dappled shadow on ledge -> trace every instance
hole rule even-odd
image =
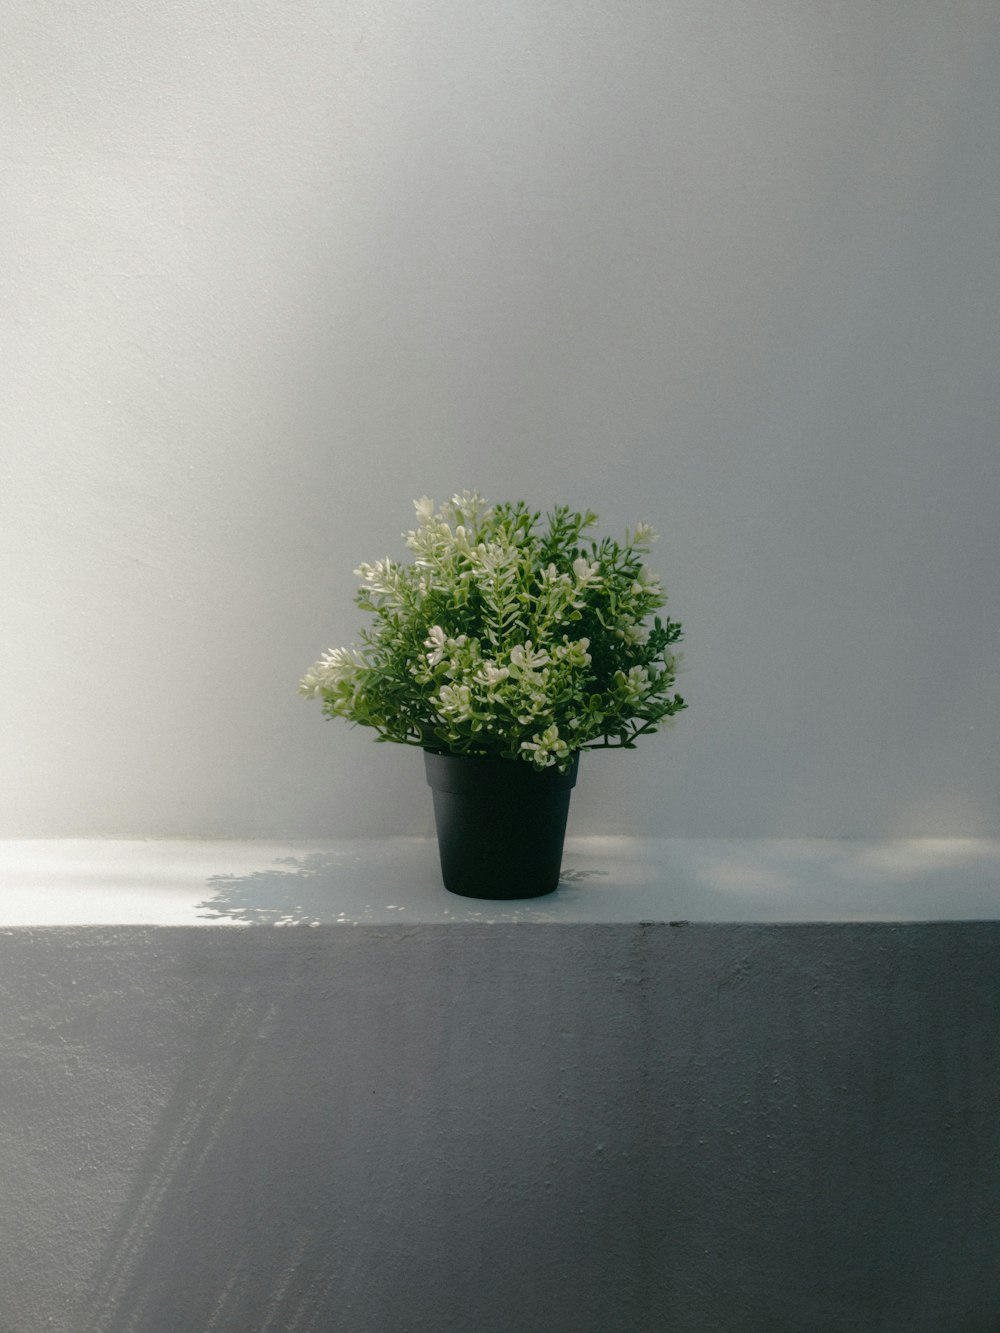
[[[540,899],[489,900],[460,898],[448,893],[440,882],[436,856],[427,864],[426,850],[419,863],[414,855],[413,875],[403,874],[398,863],[386,872],[361,849],[343,849],[278,858],[272,868],[245,875],[215,875],[206,880],[212,896],[197,904],[196,911],[202,919],[245,925],[317,927],[324,924],[405,921],[419,912],[420,919],[506,921],[556,919],[573,904],[574,888],[590,878],[609,875],[607,870],[566,865],[561,872],[557,894]],[[398,885],[411,883],[410,895]]]
[[[347,851],[337,851],[310,854],[302,858],[289,856],[278,858],[275,865],[289,868],[258,871],[245,876],[227,875],[211,876],[207,882],[215,896],[197,905],[198,916],[209,919],[225,918],[246,924],[280,926],[316,926],[329,915],[332,890],[344,869],[352,865],[356,858]]]

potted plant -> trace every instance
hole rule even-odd
[[[416,559],[406,564],[386,558],[353,571],[363,581],[354,601],[375,620],[360,636],[360,646],[333,649],[312,667],[299,684],[302,695],[322,699],[324,714],[374,728],[376,739],[421,747],[433,796],[443,879],[450,892],[487,899],[532,897],[553,891],[558,881],[568,808],[582,749],[629,748],[687,705],[672,689],[678,662],[671,648],[682,637],[679,623],[651,615],[667,601],[659,580],[642,562],[657,534],[642,522],[623,541],[583,539],[598,517],[557,505],[543,527],[522,500],[489,506],[479,493],[466,491],[439,507],[426,497],[414,502],[418,527],[402,535]]]

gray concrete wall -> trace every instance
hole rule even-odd
[[[1000,924],[979,922],[905,925],[376,925],[303,929],[105,927],[3,930],[0,942],[0,1328],[11,1333],[609,1333],[995,1333],[1000,1324],[1000,1023]]]

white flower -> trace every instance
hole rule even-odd
[[[428,638],[424,640],[424,646],[431,649],[426,658],[430,667],[438,665],[450,652],[465,645],[467,641],[467,637],[464,633],[456,638],[446,636],[442,627],[436,625],[431,628]]]
[[[517,564],[519,556],[516,546],[498,541],[494,541],[487,544],[479,543],[474,551],[470,552],[478,566],[488,575],[494,575],[498,572]]]
[[[356,576],[362,578],[371,590],[388,594],[398,594],[401,568],[388,557],[384,560],[376,561],[374,565],[363,563],[353,571]]]
[[[438,697],[440,711],[453,720],[458,722],[470,719],[472,714],[471,706],[470,687],[466,685],[454,685],[446,684],[441,687]]]
[[[638,545],[647,545],[653,543],[658,539],[658,535],[654,530],[649,523],[643,521],[638,523],[635,530],[634,543]]]
[[[447,640],[442,627],[433,625],[423,645],[431,650],[427,655],[428,664],[433,667],[440,663],[445,656]]]
[[[620,687],[624,687],[627,697],[634,700],[642,698],[648,690],[649,684],[649,678],[647,670],[644,666],[637,665],[630,668],[626,676],[622,671],[616,672],[616,680]]]
[[[465,526],[459,524],[456,528],[454,536],[454,545],[461,551],[466,554],[471,554],[471,550],[468,531]]]
[[[495,662],[488,660],[483,662],[482,666],[473,678],[476,683],[486,687],[494,687],[510,675],[509,667],[498,667]]]
[[[616,629],[615,636],[630,644],[643,644],[648,642],[649,632],[647,628],[635,622],[631,622]]]
[[[542,734],[536,733],[531,741],[522,741],[520,749],[535,753],[535,762],[542,761],[544,766],[549,766],[555,763],[557,759],[565,757],[569,752],[569,748],[566,742],[560,738],[557,725],[552,723]]]
[[[559,662],[567,661],[571,666],[584,666],[589,664],[592,660],[588,650],[590,640],[584,637],[578,640],[570,640],[564,637],[562,642],[555,646],[552,653],[554,661]]]
[[[632,584],[632,594],[639,595],[645,592],[658,592],[662,590],[659,576],[650,571],[644,564],[640,569],[637,581]]]
[[[408,547],[424,559],[416,562],[420,564],[431,564],[435,558],[449,549],[454,543],[452,532],[448,525],[438,518],[431,517],[416,529],[402,534]]]
[[[423,496],[413,502],[418,522],[422,525],[428,523],[434,515],[434,501],[427,496]]]
[[[592,565],[582,556],[574,560],[572,567],[580,585],[584,586],[599,579],[600,564],[596,562]]]
[[[322,687],[320,682],[316,675],[313,671],[309,671],[302,678],[299,685],[299,693],[308,698],[318,697],[321,695]]]
[[[485,521],[492,513],[492,509],[488,506],[484,497],[477,491],[470,491],[466,490],[459,494],[453,495],[450,501],[442,506],[442,512],[455,519],[458,523],[471,526],[481,520]]]
[[[549,654],[544,650],[534,649],[530,640],[523,644],[515,645],[510,652],[510,662],[512,667],[520,670],[531,671],[549,663],[550,659]]]
[[[319,697],[324,690],[332,689],[341,681],[350,679],[357,671],[360,665],[346,648],[337,648],[328,652],[313,666],[300,683],[300,692],[306,697]]]

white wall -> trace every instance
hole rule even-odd
[[[991,1],[551,0],[544,3],[192,0],[170,5],[11,0],[0,47],[4,189],[0,313],[5,384],[0,410],[0,836],[334,836],[430,832],[430,799],[417,750],[372,745],[370,733],[327,722],[295,693],[299,675],[324,649],[356,637],[353,565],[403,550],[413,497],[476,486],[490,497],[597,507],[608,531],[645,517],[663,533],[655,561],[686,631],[688,714],[634,753],[584,756],[570,832],[844,835],[997,833],[1000,632],[996,610],[1000,466],[996,364],[1000,237],[1000,7]]]

